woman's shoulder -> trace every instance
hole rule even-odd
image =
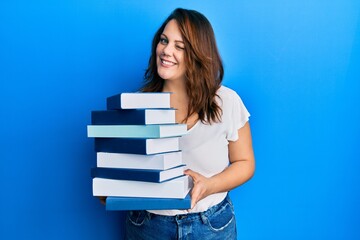
[[[239,94],[238,96],[237,92],[230,88],[223,85],[217,90],[217,94],[220,98],[220,99],[224,100],[225,99],[234,99],[239,98]]]
[[[248,120],[250,115],[238,93],[234,90],[224,86],[221,86],[218,90],[217,94],[220,99],[219,103],[222,109],[222,122],[231,124],[228,126],[233,126],[234,128],[232,129],[238,129],[245,124]],[[236,139],[235,135],[232,135],[234,136],[228,139]]]

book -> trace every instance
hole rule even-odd
[[[101,178],[93,178],[93,196],[109,196],[132,197],[157,198],[176,198],[183,199],[189,192],[192,186],[192,182],[188,176],[183,176],[167,181],[160,183],[138,181],[124,180],[109,179]]]
[[[127,180],[138,181],[155,182],[159,183],[184,175],[184,165],[180,165],[170,169],[164,170],[142,169],[137,169],[115,168],[91,168],[91,175],[93,178],[96,177],[111,179]]]
[[[187,134],[187,124],[167,124],[165,125],[87,125],[87,131],[88,137],[107,138],[161,138],[181,136]]]
[[[107,110],[118,109],[134,109],[157,108],[171,108],[170,99],[171,92],[139,92],[135,93],[121,93],[107,98]]]
[[[181,150],[176,152],[162,153],[158,154],[146,155],[135,154],[117,153],[97,152],[97,167],[114,168],[119,168],[142,169],[150,169],[165,170],[183,164],[182,158],[182,154]]]
[[[143,154],[143,155],[179,151],[179,137],[173,137],[169,138],[146,139],[132,138],[94,138],[95,147],[95,151],[98,152],[124,153]]]
[[[122,109],[124,110],[91,111],[91,124],[94,125],[135,125],[158,124],[176,124],[175,117],[175,113],[176,109]]]
[[[188,193],[184,199],[160,198],[152,198],[130,197],[110,197],[112,196],[106,198],[106,210],[114,211],[119,210],[163,210],[178,209],[178,210],[182,209],[186,210],[191,208],[191,197]]]

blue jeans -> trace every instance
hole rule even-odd
[[[207,211],[199,213],[191,213],[182,215],[170,216],[165,216],[153,214],[146,211],[129,211],[126,218],[126,224],[125,239],[130,240],[193,240],[237,240],[236,224],[233,206],[228,195],[222,202],[208,209]]]

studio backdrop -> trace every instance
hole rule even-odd
[[[224,85],[236,90],[249,110],[256,161],[256,172],[252,180],[230,192],[234,203],[239,240],[287,239],[360,239],[359,225],[360,221],[360,149],[359,145],[360,129],[360,85],[360,2],[355,0],[341,1],[304,0],[284,1],[279,0],[265,1],[150,1],[78,0],[32,1],[0,1],[0,239],[123,239],[124,212],[108,212],[92,194],[90,170],[96,163],[93,139],[87,138],[86,127],[90,122],[90,111],[106,109],[106,97],[125,91],[135,91],[141,86],[148,61],[153,34],[173,9],[180,7],[199,10],[212,22],[225,69]]]

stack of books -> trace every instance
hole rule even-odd
[[[179,138],[187,133],[187,124],[176,124],[175,119],[175,110],[170,105],[170,93],[122,93],[107,98],[107,110],[101,111],[91,111],[91,125],[87,125],[87,136],[94,138],[97,157],[97,166],[91,169],[94,196],[106,196],[106,210],[134,210],[189,209],[191,204],[189,193],[192,186],[192,182],[189,177],[184,175],[185,166],[182,160],[182,154],[179,148]]]

